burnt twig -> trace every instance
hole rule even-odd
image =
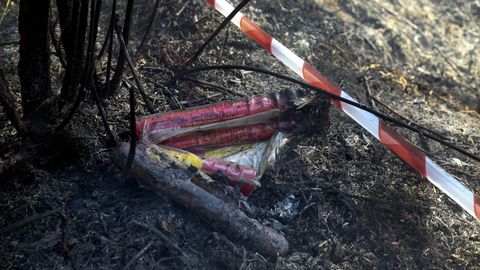
[[[62,225],[62,251],[64,259],[67,261],[69,256],[68,241],[68,216],[66,207],[65,206],[62,212],[61,211]]]
[[[92,1],[90,11],[90,28],[88,34],[87,54],[83,71],[83,78],[79,80],[81,85],[78,89],[76,98],[66,117],[62,121],[55,129],[56,133],[68,125],[77,111],[86,95],[86,87],[92,72],[92,62],[95,45],[96,33],[98,26],[98,20],[95,24],[96,19],[95,8],[97,6],[93,0]],[[65,78],[63,83],[61,95],[66,94],[71,95],[69,92],[76,88],[77,82],[66,83],[69,81],[68,77],[69,73],[74,73],[73,71],[81,68],[81,65],[83,53],[83,43],[80,37],[84,35],[84,26],[86,29],[88,13],[88,1],[85,1],[84,5],[82,5],[82,13],[85,12],[82,17],[84,17],[82,26],[77,34],[78,36],[73,38],[75,43],[79,42],[81,44],[76,44],[67,51],[72,59],[67,65]],[[82,47],[82,51],[76,51],[72,48],[80,49],[76,46]],[[72,78],[78,76],[77,74],[72,74]],[[77,70],[78,73],[81,70]]]
[[[62,211],[64,207],[60,207],[55,209],[47,211],[38,215],[26,218],[11,225],[0,229],[0,234],[2,234],[10,231],[23,226],[27,225],[36,221],[44,218],[51,215]]]
[[[82,80],[82,73],[84,69],[85,59],[85,53],[86,37],[88,22],[88,9],[89,5],[88,0],[83,0],[79,1],[57,1],[57,6],[60,20],[61,36],[61,44],[63,44],[66,57],[66,66],[61,92],[59,98],[59,110],[62,111],[65,105],[69,106],[70,110],[65,119],[57,130],[63,125],[68,124],[69,118],[73,116],[85,94],[84,92],[80,92],[79,86]]]
[[[111,13],[109,22],[104,41],[102,44],[102,45],[97,56],[97,60],[100,60],[102,57],[108,45],[110,47],[109,45],[111,41],[111,34],[113,34],[113,29],[114,19],[116,12],[116,0],[113,0],[112,5]]]
[[[114,31],[115,17],[117,1],[113,0],[111,17],[108,32],[108,40],[109,44],[107,61],[106,76],[106,83],[105,87],[104,94],[111,94],[112,92],[110,88],[110,78],[112,62],[113,46],[113,39]]]
[[[154,242],[152,239],[147,245],[143,248],[133,257],[130,260],[122,269],[125,270],[130,268],[133,264],[136,261],[149,249]]]
[[[0,47],[5,46],[13,45],[17,45],[19,44],[19,40],[16,40],[12,41],[0,42]]]
[[[97,78],[95,75],[95,69],[96,65],[95,60],[95,46],[98,32],[98,28],[102,3],[103,0],[92,0],[92,25],[89,42],[92,42],[92,46],[89,47],[87,63],[90,64],[86,67],[88,74],[86,75],[90,77],[90,82],[89,80],[91,90],[98,109],[99,114],[108,136],[109,136],[110,142],[111,145],[116,146],[118,141],[116,137],[111,130],[107,120],[106,115],[102,106],[100,100],[97,88],[98,83]]]
[[[136,49],[137,52],[141,50],[141,49],[149,38],[151,32],[156,21],[158,15],[161,11],[161,9],[159,7],[160,0],[156,0],[152,13],[150,17],[148,25],[145,33],[140,43]]]
[[[108,90],[107,96],[111,96],[115,94],[116,91],[120,84],[121,79],[123,75],[126,61],[125,55],[122,51],[125,49],[121,47],[120,49],[120,53],[117,60],[117,64],[115,70],[115,72],[109,85],[110,87]],[[129,42],[130,28],[132,20],[133,12],[133,8],[134,0],[128,0],[125,15],[123,29],[122,37],[125,43],[126,47]],[[114,18],[115,19],[118,23],[118,18]],[[115,28],[116,23],[112,24]]]
[[[26,130],[25,125],[21,119],[19,113],[16,108],[15,103],[15,99],[12,93],[10,92],[8,82],[5,75],[3,70],[0,67],[0,104],[4,109],[7,117],[11,122],[14,127],[21,136],[26,135]]]
[[[215,88],[220,90],[226,93],[234,95],[241,97],[245,97],[245,95],[243,94],[232,90],[217,84],[197,79],[190,77],[186,76],[181,79],[184,79],[193,82],[201,84]]]
[[[65,69],[67,64],[66,63],[64,52],[60,39],[57,37],[57,33],[55,32],[56,26],[58,23],[58,16],[51,25],[50,29],[49,30],[51,38],[52,43],[55,49],[55,53],[58,58],[63,68]]]
[[[368,77],[364,76],[364,78],[366,89],[366,94],[367,102],[371,108],[378,110],[375,103],[372,99],[372,95],[369,80],[368,82]]]
[[[104,127],[110,140],[109,144],[113,146],[117,146],[118,142],[117,136],[113,133],[108,123],[104,109],[101,103],[96,84],[92,77],[91,84],[94,99],[98,109],[98,112],[100,116]]]
[[[167,98],[170,99],[171,102],[176,103],[178,108],[181,109],[185,108],[184,107],[173,92],[167,87],[160,83],[159,83],[148,77],[146,77],[146,81],[147,80],[156,86],[161,88],[167,92]],[[170,106],[172,106],[171,103]]]
[[[184,251],[168,237],[162,232],[146,224],[136,221],[132,221],[131,223],[141,227],[155,234],[160,237],[160,238],[166,242],[176,250],[183,256],[186,257],[186,255]]]
[[[137,139],[136,134],[136,117],[135,113],[136,101],[135,99],[133,87],[129,87],[130,105],[130,125],[129,123],[130,129],[130,144],[128,156],[126,162],[124,169],[123,174],[126,178],[133,164],[136,150]]]
[[[409,123],[436,136],[441,139],[451,141],[451,139],[430,128],[427,128],[415,123],[415,122],[397,111],[378,98],[371,95],[371,99],[382,106],[408,123]]]
[[[127,62],[134,77],[135,83],[136,81],[137,88],[144,101],[148,111],[153,114],[155,111],[152,104],[151,103],[150,99],[146,94],[142,84],[137,73],[132,59],[129,52],[127,45],[125,41],[120,33],[120,27],[117,23],[115,27],[116,29],[117,35],[121,48],[122,46],[121,52],[124,56],[127,61]]]

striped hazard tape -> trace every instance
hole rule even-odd
[[[333,104],[348,115],[382,143],[406,162],[463,208],[480,222],[480,197],[475,194],[437,164],[414,145],[409,142],[391,128],[383,121],[373,114],[343,102],[334,101]],[[355,101],[353,98],[329,80],[313,67],[290,50],[241,13],[235,15],[231,21],[238,27],[250,38],[259,44],[307,82],[328,92],[350,100]],[[225,0],[207,0],[207,2],[224,16],[228,16],[235,8]]]

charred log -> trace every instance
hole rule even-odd
[[[175,166],[174,162],[166,158],[156,161],[149,157],[145,152],[147,145],[139,143],[137,153],[131,171],[138,180],[140,184],[160,194],[169,198],[180,205],[190,210],[206,221],[212,226],[228,236],[240,241],[245,245],[268,257],[282,256],[286,254],[288,250],[288,243],[284,236],[280,234],[273,229],[265,226],[256,220],[248,217],[245,213],[230,204],[226,203],[220,199],[194,184],[191,180],[193,173]],[[129,152],[129,144],[123,144],[114,152],[113,157],[114,162],[120,166],[124,166]]]

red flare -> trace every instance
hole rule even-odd
[[[283,100],[283,96],[279,96],[265,97],[256,97],[234,102],[227,102],[208,106],[198,107],[181,111],[177,111],[169,113],[164,113],[151,116],[138,120],[136,124],[137,137],[147,133],[167,131],[179,128],[191,127],[220,122],[252,115],[275,109],[285,110],[288,101]]]
[[[163,144],[172,147],[183,149],[206,146],[220,146],[246,142],[260,141],[269,139],[274,133],[283,128],[287,128],[291,126],[292,122],[271,122],[264,124],[266,123],[242,127],[238,127],[224,130],[216,130],[205,132],[197,133],[170,139],[162,143]]]

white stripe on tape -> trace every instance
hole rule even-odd
[[[215,3],[215,9],[217,9],[220,13],[226,17],[233,12],[234,8],[232,5],[225,1],[221,0],[216,0]],[[233,17],[231,22],[235,24],[236,26],[240,27],[240,22],[243,16],[244,16],[243,13],[239,12]]]
[[[272,39],[271,50],[272,54],[287,66],[298,75],[303,78],[303,72],[304,60],[299,57],[289,49],[282,44],[277,40],[274,38]]]
[[[475,217],[474,206],[474,196],[473,192],[468,189],[461,183],[450,175],[443,169],[435,163],[428,157],[426,157],[426,173],[427,179],[431,182],[438,188],[446,194],[468,212]]]
[[[379,118],[371,113],[343,102],[341,102],[341,107],[344,112],[352,118],[376,138],[380,140],[379,135]],[[341,93],[341,97],[345,98],[352,101],[357,102],[350,96],[346,92],[342,91]]]

